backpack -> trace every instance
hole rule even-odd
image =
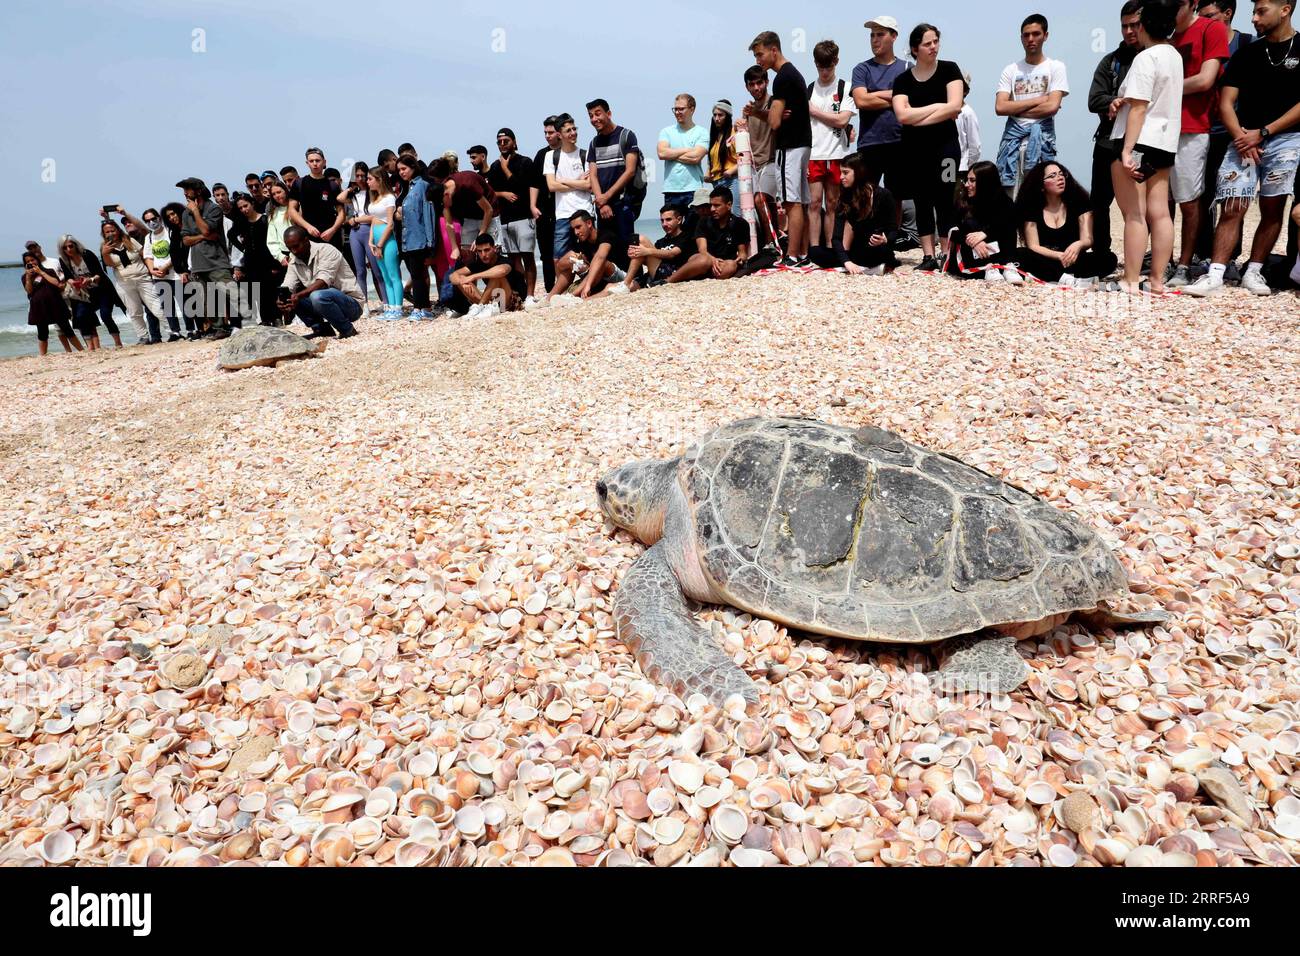
[[[841,111],[844,100],[846,84],[842,78],[838,80],[838,86],[835,99],[836,105],[835,113]],[[844,144],[847,148],[852,142],[853,134],[852,135],[853,123],[851,122],[837,133],[844,139]],[[815,87],[815,83],[810,83],[807,87],[807,95],[811,99]]]
[[[551,151],[552,161],[552,175],[558,175],[558,166],[561,150],[555,149]],[[581,167],[585,170],[587,166],[587,152],[580,148],[578,150]]]
[[[631,151],[637,155],[637,168],[632,179],[625,188],[626,198],[630,201],[638,204],[644,201],[648,191],[644,156],[639,147],[634,147]],[[627,143],[629,132],[626,128],[620,126],[619,139],[621,155],[625,157],[629,151]]]

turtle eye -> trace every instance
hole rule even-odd
[[[599,496],[603,501],[607,496],[608,492],[608,488],[605,482],[603,481],[598,481],[596,489]]]

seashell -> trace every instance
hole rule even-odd
[[[1051,845],[1046,856],[1054,867],[1063,868],[1073,867],[1078,861],[1078,855],[1068,846],[1059,843]]]
[[[393,813],[397,808],[399,800],[397,793],[386,787],[380,787],[371,791],[365,800],[364,812],[365,816],[376,819],[382,819]]]
[[[1097,842],[1093,854],[1096,859],[1104,865],[1120,865],[1124,863],[1131,849],[1130,845],[1122,840],[1112,839],[1102,839]]]
[[[550,814],[536,831],[543,838],[549,840],[557,840],[570,829],[572,821],[570,815],[562,809]]]
[[[927,813],[932,819],[942,823],[951,822],[962,807],[956,796],[946,791],[941,791],[932,797],[927,805]],[[982,790],[979,796],[982,800]]]
[[[1096,803],[1085,793],[1076,791],[1070,794],[1060,803],[1058,817],[1067,828],[1078,834],[1097,825],[1099,818],[1099,812]]]
[[[725,842],[731,845],[739,844],[748,829],[748,820],[743,811],[733,805],[724,805],[717,808],[710,817],[712,832]]]
[[[543,852],[532,864],[539,867],[575,867],[577,864],[569,850],[562,847],[552,847]]]
[[[1285,814],[1278,814],[1271,825],[1273,832],[1289,840],[1300,841],[1300,816]]]
[[[659,787],[654,789],[647,795],[646,802],[647,806],[652,813],[658,816],[668,813],[676,806],[677,800],[674,792],[666,788]]]
[[[40,842],[38,852],[42,860],[52,865],[58,865],[70,861],[76,853],[76,842],[70,834],[62,830],[57,830],[46,835]]]
[[[668,846],[678,842],[685,830],[685,826],[682,821],[674,817],[661,817],[655,821],[652,829],[656,840],[661,846]]]
[[[711,785],[704,785],[697,790],[694,795],[694,801],[695,805],[703,809],[709,809],[720,803],[723,798],[723,795],[720,789]]]
[[[553,723],[562,723],[568,720],[572,716],[573,710],[572,704],[567,700],[563,698],[559,698],[548,705],[544,712],[547,719]]]
[[[406,840],[399,844],[393,858],[395,865],[402,867],[410,867],[419,866],[429,858],[433,851],[433,847],[410,840]]]
[[[1173,756],[1170,762],[1173,769],[1181,771],[1194,773],[1207,767],[1214,761],[1214,753],[1206,748],[1191,748]]]
[[[438,760],[436,755],[426,752],[421,752],[411,757],[407,763],[407,770],[416,777],[426,777],[438,773]]]
[[[674,761],[669,767],[668,776],[678,790],[693,794],[703,785],[704,777],[704,771],[700,765],[683,761]]]
[[[484,754],[477,752],[471,752],[466,759],[466,763],[472,772],[481,776],[491,776],[497,766],[491,758]]]
[[[728,857],[732,864],[738,867],[761,867],[775,865],[780,862],[776,856],[769,852],[738,846],[732,849]]]
[[[1140,845],[1131,849],[1124,859],[1124,867],[1145,867],[1160,866],[1164,854],[1156,847],[1147,845]]]
[[[1046,805],[1053,802],[1056,798],[1056,792],[1052,785],[1043,781],[1036,781],[1025,788],[1025,796],[1032,803],[1039,805]]]
[[[637,789],[627,789],[623,791],[622,804],[623,811],[633,820],[644,820],[650,817],[651,811],[645,794]]]
[[[1197,858],[1194,854],[1183,851],[1175,851],[1163,853],[1160,860],[1157,865],[1164,867],[1197,867]]]
[[[590,777],[586,774],[570,769],[565,769],[556,776],[554,782],[554,788],[557,795],[567,799],[582,790],[590,781]]]
[[[484,834],[485,822],[483,811],[480,806],[472,804],[461,808],[454,816],[454,825],[464,838],[471,839],[476,839]]]
[[[937,763],[944,756],[944,752],[938,746],[931,744],[920,744],[911,749],[910,759],[915,763],[925,766],[930,766]]]

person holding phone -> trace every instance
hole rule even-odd
[[[43,265],[39,256],[32,252],[25,252],[22,257],[24,271],[23,284],[29,300],[28,324],[36,327],[38,336],[38,352],[42,357],[48,353],[49,326],[57,326],[59,340],[65,352],[71,352],[74,345],[77,351],[82,351],[83,347],[69,325],[69,311],[61,292],[65,284],[55,272]]]
[[[157,344],[161,342],[159,316],[165,314],[163,306],[144,260],[142,247],[128,236],[117,223],[108,218],[110,212],[106,207],[102,213],[105,220],[101,227],[101,261],[112,271],[117,289],[127,307],[126,311],[137,334],[137,344]],[[132,223],[144,231],[148,231],[139,220],[117,207],[125,221]],[[146,320],[146,308],[149,314]]]
[[[1141,271],[1149,237],[1151,246],[1149,292],[1163,294],[1165,272],[1173,251],[1173,222],[1170,210],[1170,173],[1176,159],[1181,128],[1184,70],[1182,58],[1173,43],[1180,0],[1148,0],[1141,9],[1138,34],[1139,51],[1120,88],[1112,138],[1123,142],[1112,168],[1112,183],[1124,220],[1124,275],[1119,287],[1130,295],[1142,292]]]

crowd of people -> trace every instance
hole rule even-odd
[[[565,112],[544,119],[545,146],[529,157],[508,126],[497,131],[495,161],[481,144],[466,150],[470,168],[462,171],[454,149],[425,163],[410,142],[350,168],[346,182],[317,146],[304,151],[305,173],[290,165],[247,175],[240,191],[188,177],[175,184],[185,199],[133,214],[117,206],[105,207],[97,253],[71,234],[59,237],[54,258],[29,241],[23,279],[43,355],[53,326],[64,349],[98,348],[100,325],[122,347],[113,309],[124,311],[142,343],[224,337],[247,321],[278,325],[300,318],[313,336],[351,337],[359,318],[419,320],[564,305],[667,283],[732,277],[769,267],[821,267],[877,276],[898,267],[897,253],[920,247],[922,272],[1021,284],[1028,277],[1069,287],[1089,286],[1120,272],[1110,288],[1131,293],[1212,295],[1229,283],[1261,295],[1300,284],[1294,202],[1288,254],[1273,258],[1300,166],[1300,49],[1293,24],[1294,0],[1255,0],[1251,35],[1233,28],[1236,0],[1129,0],[1120,11],[1121,43],[1096,66],[1087,102],[1097,121],[1090,183],[1086,187],[1058,158],[1056,121],[1070,87],[1065,64],[1046,55],[1050,24],[1036,13],[1020,24],[1022,54],[999,77],[994,109],[1007,120],[993,159],[985,161],[967,72],[940,56],[941,30],[923,22],[910,31],[902,57],[898,21],[886,15],[866,21],[872,54],[841,79],[838,44],[828,39],[814,46],[812,83],[785,56],[777,33],[761,32],[749,46],[755,63],[742,74],[749,100],[738,109],[725,97],[714,102],[707,127],[695,124],[696,97],[680,93],[654,150],[663,167],[662,237],[653,241],[635,229],[648,193],[647,161],[635,132],[618,124],[606,99],[585,103],[593,137],[581,148],[578,120]],[[1241,269],[1245,212],[1257,198],[1260,218]],[[1123,217],[1123,249],[1112,251],[1109,211],[1116,201]],[[753,188],[754,224],[741,217],[742,178]],[[1180,255],[1174,260],[1174,221],[1181,223]]]

